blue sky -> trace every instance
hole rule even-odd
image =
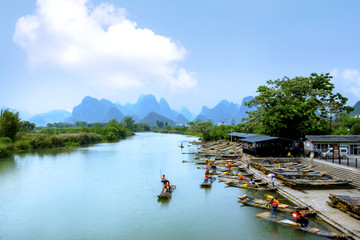
[[[348,105],[354,105],[360,98],[360,26],[360,1],[316,0],[232,1],[199,0],[195,1],[139,0],[88,1],[84,0],[13,0],[4,2],[0,10],[0,51],[0,105],[21,110],[25,109],[33,114],[58,109],[72,110],[87,95],[100,99],[105,98],[122,104],[135,102],[140,94],[154,94],[157,98],[164,97],[175,110],[185,106],[195,113],[199,113],[202,106],[214,107],[222,98],[239,104],[245,96],[255,96],[258,85],[265,85],[267,80],[285,77],[308,76],[312,73],[332,73],[336,91],[349,98]]]

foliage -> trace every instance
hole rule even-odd
[[[352,116],[352,115],[345,113],[343,113],[337,120],[334,124],[335,129],[334,132],[335,135],[360,135],[359,127],[360,125],[360,118]]]
[[[20,129],[20,124],[19,113],[17,112],[15,113],[11,111],[8,109],[4,110],[1,110],[0,115],[0,137],[8,137],[13,140],[14,140],[17,133]]]
[[[213,125],[212,121],[196,121],[194,122],[190,122],[188,123],[189,127],[188,131],[190,134],[197,135],[205,141],[211,140],[211,134],[210,136],[211,129]]]
[[[35,126],[35,123],[31,123],[28,121],[21,121],[20,124],[20,131],[24,132],[28,132],[34,130]]]
[[[122,127],[125,128],[129,129],[130,131],[134,131],[135,127],[135,120],[130,116],[125,116],[125,117],[122,121]]]
[[[330,134],[332,131],[332,121],[343,112],[348,112],[352,110],[352,107],[345,106],[347,99],[338,93],[333,93],[334,86],[330,81],[332,77],[328,74],[323,74],[319,75],[314,73],[307,77],[296,77],[292,79],[286,77],[274,81],[272,80],[267,81],[268,86],[259,86],[257,92],[260,94],[246,104],[249,107],[257,106],[257,109],[249,112],[249,116],[245,124],[245,130],[254,133],[296,139],[303,137],[308,134]]]

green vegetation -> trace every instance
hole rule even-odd
[[[0,157],[6,157],[15,152],[26,151],[33,149],[39,149],[59,147],[77,147],[102,142],[111,142],[120,140],[132,135],[134,131],[146,131],[150,130],[150,127],[144,123],[140,124],[135,124],[133,119],[129,116],[125,117],[123,121],[119,123],[113,120],[108,123],[99,123],[89,124],[85,122],[76,122],[75,124],[61,123],[48,124],[46,127],[35,127],[35,124],[26,121],[20,122],[18,115],[18,113],[14,113],[8,110],[1,111],[0,126]]]
[[[314,73],[307,77],[296,77],[292,79],[286,77],[282,79],[266,81],[269,86],[259,86],[257,92],[260,94],[246,104],[250,107],[256,106],[258,110],[250,111],[245,123],[245,130],[249,132],[287,138],[294,139],[298,139],[310,134],[332,134],[335,130],[333,125],[334,121],[340,117],[343,112],[348,113],[354,109],[345,105],[348,99],[337,93],[333,93],[335,86],[330,81],[332,77],[328,74],[324,74],[318,75]]]
[[[313,73],[308,77],[296,77],[292,79],[286,77],[274,81],[272,80],[267,81],[268,86],[259,86],[257,92],[260,94],[246,104],[250,107],[256,107],[256,110],[250,111],[249,116],[244,123],[233,126],[213,126],[212,122],[189,122],[187,128],[177,133],[183,133],[200,136],[202,140],[219,140],[221,139],[230,140],[228,134],[231,132],[239,132],[261,134],[293,139],[299,139],[311,134],[318,135],[328,135],[335,134],[340,135],[353,134],[351,135],[360,134],[360,118],[353,118],[349,114],[354,108],[346,106],[347,98],[338,93],[332,93],[335,87],[331,82],[332,77],[328,74],[317,74]],[[162,131],[174,131],[176,129],[164,127]]]
[[[338,93],[332,93],[335,87],[331,82],[332,77],[328,74],[312,74],[308,77],[296,77],[292,79],[285,77],[281,79],[267,81],[268,86],[259,86],[257,92],[260,94],[246,104],[250,107],[256,107],[256,110],[250,111],[249,116],[244,123],[234,126],[214,126],[211,121],[204,122],[198,121],[189,123],[185,126],[172,126],[176,124],[168,119],[159,117],[155,112],[148,115],[150,123],[142,123],[136,124],[132,117],[127,116],[119,123],[113,120],[108,123],[99,123],[89,124],[85,122],[76,122],[75,124],[61,123],[48,124],[47,127],[35,127],[35,124],[25,121],[20,122],[19,113],[13,112],[7,109],[0,112],[0,157],[5,157],[15,152],[33,149],[59,147],[74,147],[101,142],[110,142],[125,138],[133,134],[133,132],[148,131],[183,134],[199,136],[203,141],[214,140],[230,140],[229,132],[238,132],[262,134],[292,139],[298,139],[310,134],[360,135],[360,118],[354,118],[349,113],[355,109],[346,105],[347,98]]]

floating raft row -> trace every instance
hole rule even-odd
[[[271,163],[273,164],[252,161],[252,165],[253,167],[267,174],[271,173],[275,174],[276,178],[281,179],[284,183],[286,185],[294,189],[336,189],[353,188],[349,181],[334,178],[331,176],[322,172],[314,171],[303,165],[298,163]]]
[[[266,209],[270,210],[270,206],[268,204],[269,202],[265,200],[253,198],[246,195],[240,195],[242,196],[238,196],[239,201],[243,204],[247,206],[249,206]],[[316,215],[316,211],[312,210],[309,210],[308,207],[300,207],[292,206],[285,204],[279,203],[277,210],[283,212],[291,213],[295,211],[296,210],[298,210],[302,212],[307,216],[312,216]]]
[[[263,219],[294,228],[307,232],[326,237],[330,238],[341,239],[347,239],[347,236],[325,230],[313,227],[302,228],[295,222],[291,220],[277,217],[271,217],[269,212],[264,212],[266,213],[257,214],[256,216]]]
[[[355,218],[359,220],[360,220],[360,197],[353,197],[342,195],[338,195],[330,194],[329,198],[331,202],[326,201],[330,206],[338,209]]]

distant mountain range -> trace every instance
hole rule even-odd
[[[114,119],[120,122],[126,116],[132,116],[136,123],[143,122],[155,127],[157,121],[163,122],[171,126],[182,124],[192,121],[211,121],[215,124],[221,122],[225,124],[237,124],[241,122],[242,118],[247,117],[246,111],[251,110],[243,104],[254,97],[247,97],[243,99],[241,105],[225,100],[220,101],[214,108],[203,107],[201,113],[195,117],[185,106],[179,111],[173,110],[163,97],[158,102],[153,94],[149,94],[140,96],[135,104],[127,103],[123,105],[119,103],[114,103],[106,99],[98,99],[87,96],[82,100],[80,104],[74,107],[72,112],[61,110],[55,110],[45,113],[35,115],[28,119],[23,119],[34,123],[38,126],[45,126],[49,123],[59,122],[76,123],[74,122],[84,121],[89,123],[100,122],[104,123]]]

